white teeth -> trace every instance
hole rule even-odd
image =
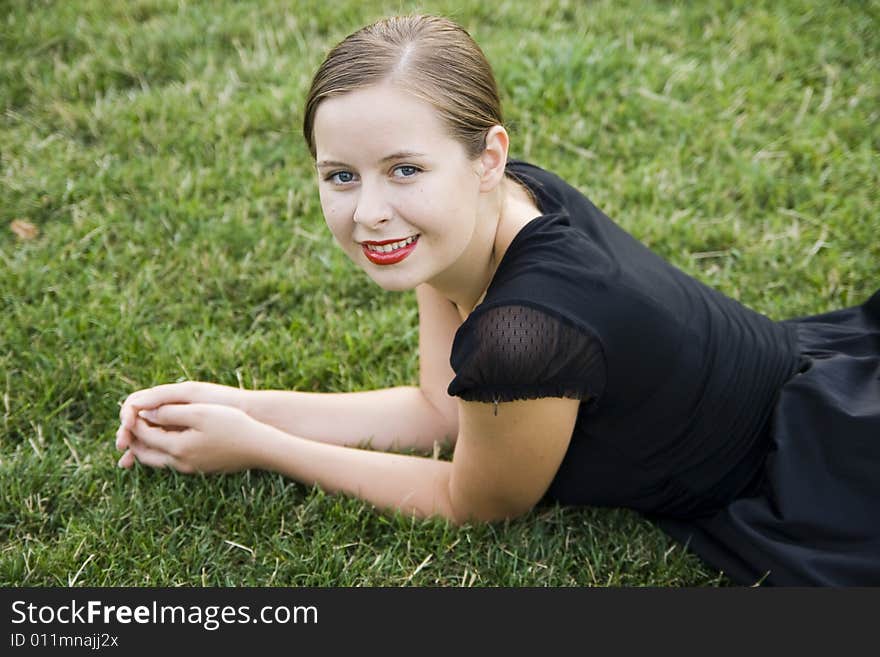
[[[410,244],[415,240],[417,236],[412,236],[410,237],[390,244],[382,245],[376,245],[368,244],[366,245],[369,250],[383,253],[387,253],[404,247]]]

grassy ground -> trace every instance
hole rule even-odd
[[[332,497],[260,471],[225,477],[188,477],[142,469],[119,471],[113,443],[119,401],[136,388],[190,377],[241,386],[333,391],[367,389],[417,382],[415,296],[383,292],[349,264],[322,223],[309,157],[299,135],[301,104],[310,76],[326,50],[350,31],[382,15],[415,9],[452,15],[470,30],[496,67],[513,136],[513,152],[570,178],[617,222],[682,268],[776,319],[860,302],[877,286],[880,128],[880,5],[876,2],[502,2],[366,2],[4,1],[0,5],[0,440],[0,585],[722,585],[730,583],[635,514],[620,510],[548,508],[503,525],[460,528],[379,514],[355,500]],[[18,237],[14,220],[34,225],[37,237]]]

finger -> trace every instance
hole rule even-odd
[[[129,448],[131,444],[135,439],[135,437],[132,431],[120,425],[115,435],[115,446],[118,451],[123,451]]]
[[[171,454],[176,454],[180,447],[183,433],[179,431],[170,431],[160,426],[151,426],[147,421],[139,417],[135,424],[134,435],[138,441],[150,448]]]
[[[137,412],[142,409],[154,408],[163,404],[188,401],[190,387],[185,383],[164,384],[136,391],[130,394],[123,403],[120,413],[122,424],[129,429],[133,428]]]
[[[152,423],[169,427],[185,427],[200,428],[205,404],[189,404],[165,404],[153,409],[144,409],[139,411],[138,415]]]
[[[137,410],[138,410],[135,406],[127,404],[123,409],[123,418],[122,423],[125,428],[129,430],[133,428]]]
[[[133,465],[135,461],[135,454],[131,449],[127,449],[117,462],[117,466],[126,469],[130,469]]]
[[[139,440],[136,440],[132,445],[130,451],[139,463],[152,467],[159,468],[174,467],[174,458],[168,453],[148,447]]]
[[[129,431],[122,426],[120,426],[116,433],[115,440],[115,445],[117,450],[122,451],[126,450],[130,444],[133,437]]]
[[[130,431],[134,428],[138,412],[143,409],[154,408],[162,403],[161,399],[156,399],[155,396],[134,393],[125,403],[121,412],[122,419],[121,424]]]
[[[139,407],[130,402],[129,397],[124,403],[120,412],[120,422],[123,428],[130,430],[133,428],[136,414],[139,409]]]

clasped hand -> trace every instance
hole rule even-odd
[[[205,472],[233,472],[257,466],[255,456],[257,452],[252,438],[259,423],[240,409],[224,403],[215,403],[196,401],[201,398],[217,398],[218,394],[210,395],[201,394],[213,384],[184,383],[157,387],[133,393],[124,403],[120,412],[120,427],[116,435],[116,448],[125,452],[117,463],[120,467],[131,468],[136,460],[145,465],[162,468],[170,467],[182,473]],[[221,398],[215,401],[227,401]]]

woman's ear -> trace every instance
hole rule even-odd
[[[503,180],[509,145],[509,137],[503,126],[496,125],[488,130],[485,139],[485,147],[479,157],[480,171],[480,192],[486,192],[491,191]]]

